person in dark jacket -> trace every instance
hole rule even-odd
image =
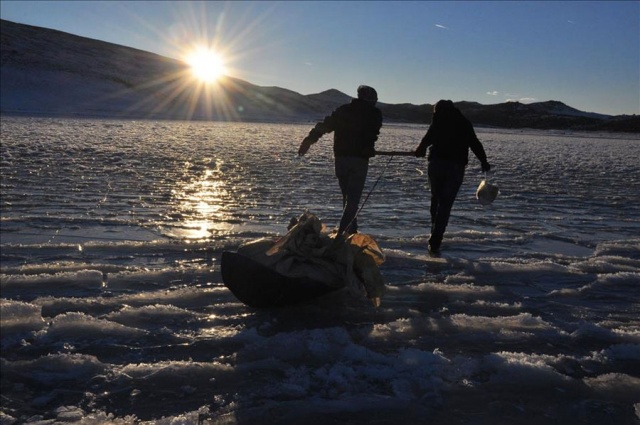
[[[465,168],[468,162],[469,148],[473,152],[480,162],[482,171],[487,172],[491,168],[482,144],[478,139],[471,123],[454,105],[451,100],[440,100],[435,104],[432,122],[427,132],[415,152],[415,157],[425,157],[429,146],[428,167],[428,173],[431,195],[430,213],[431,217],[431,232],[429,240],[429,252],[434,255],[438,254],[449,219],[452,207],[464,178]]]
[[[378,99],[376,90],[366,85],[360,85],[357,90],[357,99],[353,99],[350,103],[340,106],[321,122],[317,124],[304,139],[299,148],[299,155],[304,155],[309,149],[312,144],[317,142],[324,134],[334,132],[333,150],[335,159],[335,173],[338,179],[343,199],[343,212],[337,234],[349,234],[356,233],[358,228],[357,214],[368,171],[369,159],[375,155],[375,143],[378,137],[382,124],[382,115],[380,110],[375,106]]]

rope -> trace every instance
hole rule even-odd
[[[357,218],[367,202],[370,196],[373,192],[379,182],[384,175],[389,165],[393,159],[395,155],[388,155],[390,156],[380,175],[374,183],[365,198],[360,207],[353,218],[342,232],[343,233],[348,229],[349,229],[354,222]]]

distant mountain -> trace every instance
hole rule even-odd
[[[335,103],[310,98],[286,89],[274,87],[260,87],[236,78],[223,77],[215,91],[203,90],[203,86],[192,79],[189,67],[183,62],[135,49],[72,35],[58,31],[14,23],[1,19],[0,70],[1,85],[0,110],[4,113],[44,114],[110,117],[237,120],[299,120],[307,116],[319,116]]]
[[[318,120],[340,105],[350,101],[353,97],[333,89],[316,94],[304,95],[280,87],[263,87],[232,77],[223,77],[215,90],[206,90],[192,79],[188,66],[183,62],[136,49],[77,36],[58,31],[0,20],[1,39],[0,50],[0,112],[16,114],[168,119],[210,119],[217,120],[298,122]],[[460,101],[456,104],[476,126],[490,126],[508,128],[522,128],[640,132],[640,116],[611,116],[580,111],[556,101],[528,104],[513,102],[491,105]],[[429,124],[433,105],[393,104],[378,103],[386,122],[397,122]]]
[[[640,132],[640,116],[611,116],[580,111],[570,107],[558,101],[549,101],[529,104],[524,104],[517,102],[510,102],[492,105],[484,105],[468,102],[459,102],[458,107],[472,122],[488,126],[510,128],[556,129],[575,130],[619,131]]]

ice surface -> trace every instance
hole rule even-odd
[[[640,140],[629,136],[478,129],[502,194],[489,206],[480,206],[474,192],[483,176],[473,156],[444,240],[442,259],[428,258],[428,188],[425,160],[406,157],[371,159],[369,182],[385,173],[361,213],[361,230],[374,236],[388,257],[380,269],[389,286],[380,308],[341,292],[287,309],[255,310],[239,303],[221,282],[220,254],[258,237],[284,234],[290,218],[309,208],[330,227],[337,225],[341,212],[329,138],[320,140],[304,158],[296,157],[298,143],[310,129],[308,125],[93,120],[3,117],[1,155],[2,191],[0,292],[2,423],[69,423],[246,424],[407,423],[444,424],[637,423],[640,418],[640,208]],[[384,126],[378,145],[383,150],[412,150],[424,134],[423,126]]]

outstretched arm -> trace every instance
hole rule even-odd
[[[300,145],[298,152],[299,155],[302,156],[306,154],[310,147],[313,143],[317,142],[317,138],[314,139],[311,135],[307,135],[309,136],[305,137]]]
[[[414,153],[416,157],[425,157],[427,149],[433,142],[432,142],[434,130],[434,126],[433,125],[429,127],[427,132],[416,149]]]
[[[334,130],[333,126],[334,116],[335,113],[327,117],[321,122],[316,124],[312,130],[309,133],[303,140],[299,148],[298,154],[301,156],[305,154],[309,149],[311,145],[315,143],[325,134],[330,132]]]

